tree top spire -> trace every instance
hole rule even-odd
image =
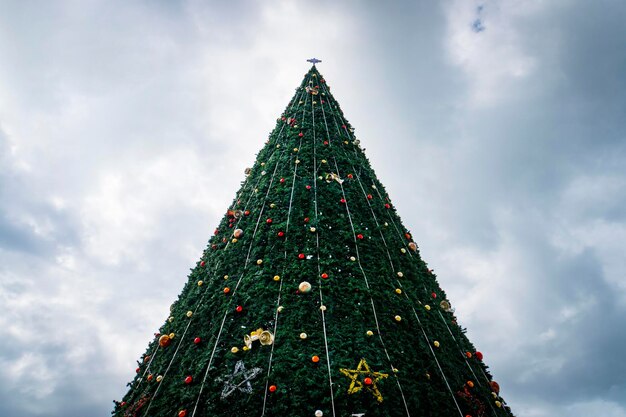
[[[315,66],[316,62],[317,63],[323,62],[322,61],[316,58],[310,58],[312,59],[307,59],[307,62],[311,62]]]

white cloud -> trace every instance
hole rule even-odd
[[[522,38],[526,35],[518,29],[516,18],[520,15],[540,12],[540,1],[522,2],[468,1],[458,0],[450,3],[446,11],[448,31],[446,42],[449,58],[453,64],[459,66],[469,79],[468,104],[491,107],[512,97],[511,88],[517,80],[527,78],[537,68],[537,59],[524,46]],[[472,30],[471,24],[479,18],[486,29],[478,33]]]
[[[0,82],[7,87],[0,94],[1,138],[0,229],[8,217],[13,246],[0,249],[0,302],[5,312],[0,318],[7,342],[0,353],[0,370],[2,407],[17,407],[22,412],[33,395],[39,398],[25,413],[69,416],[64,395],[82,398],[90,412],[108,413],[111,399],[121,396],[134,370],[134,363],[159,325],[244,175],[307,67],[305,59],[315,55],[325,60],[320,67],[368,145],[368,154],[396,202],[405,224],[413,229],[425,259],[436,271],[472,341],[482,350],[510,405],[519,416],[590,415],[599,410],[613,417],[624,416],[624,407],[601,391],[584,394],[598,399],[571,404],[578,376],[604,368],[612,337],[622,337],[614,324],[625,306],[613,305],[616,293],[624,294],[626,228],[623,216],[623,155],[618,152],[591,165],[567,157],[574,153],[594,156],[599,140],[570,142],[569,113],[562,113],[562,99],[551,101],[540,95],[572,67],[564,64],[553,67],[541,45],[558,43],[557,35],[578,29],[561,24],[558,34],[529,25],[564,4],[538,1],[447,3],[443,12],[420,6],[394,8],[328,4],[313,10],[302,1],[259,4],[233,2],[226,6],[196,1],[162,5],[97,3],[63,8],[26,10],[23,16],[8,9],[0,29],[11,36],[11,46],[0,38]],[[623,132],[623,121],[577,112],[576,124],[592,130]],[[92,378],[104,389],[94,392],[80,382]],[[537,123],[537,112],[564,123]],[[470,29],[477,16],[486,29],[478,34]],[[579,333],[594,330],[593,344]],[[594,325],[600,314],[609,331]],[[531,88],[538,92],[531,101],[525,91]]]

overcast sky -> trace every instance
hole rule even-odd
[[[472,342],[481,350],[509,405],[519,417],[626,417],[626,21],[625,1],[505,0],[381,1],[159,1],[0,1],[0,333],[0,415],[10,417],[64,417],[109,416],[113,399],[121,398],[145,347],[164,319],[245,174],[309,66],[305,59],[315,56],[324,61],[317,66],[327,80],[406,225],[416,237],[424,258],[436,272]]]

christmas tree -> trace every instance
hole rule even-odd
[[[172,417],[257,416],[462,416],[512,416],[484,363],[458,323],[450,302],[422,258],[410,232],[403,226],[391,200],[372,168],[327,84],[313,64],[261,150],[235,198],[198,261],[164,325],[159,330],[138,363],[137,374],[123,400],[115,403],[114,416]]]

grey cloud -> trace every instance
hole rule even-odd
[[[620,348],[626,336],[622,326],[624,289],[616,282],[625,269],[617,263],[609,268],[607,259],[624,255],[619,235],[624,226],[625,183],[625,64],[622,45],[626,7],[607,0],[601,4],[577,5],[565,2],[520,5],[531,9],[505,13],[507,5],[484,2],[484,10],[469,4],[460,21],[468,34],[486,40],[505,22],[516,34],[514,47],[533,60],[530,71],[495,84],[500,101],[481,106],[471,103],[475,79],[449,56],[449,5],[460,10],[462,2],[447,2],[444,7],[423,1],[384,6],[377,2],[337,4],[323,1],[317,11],[301,3],[251,6],[249,2],[230,3],[172,2],[124,4],[106,3],[60,7],[3,3],[0,12],[2,22],[0,82],[7,86],[0,95],[0,116],[10,138],[0,132],[0,304],[10,306],[5,319],[24,334],[10,334],[0,353],[0,362],[13,363],[29,353],[41,359],[50,379],[33,383],[31,374],[0,388],[0,414],[41,416],[108,415],[112,399],[120,397],[149,336],[160,325],[218,219],[235,192],[243,173],[307,68],[304,59],[320,54],[320,65],[408,228],[416,235],[426,261],[435,268],[473,342],[483,350],[509,404],[519,416],[586,415],[601,412],[621,417],[626,414],[624,371]],[[20,213],[45,221],[47,232],[38,236],[28,224],[15,220]],[[53,389],[30,408],[30,385]],[[304,19],[320,30],[309,34],[288,25]],[[471,32],[474,18],[489,26],[483,33]],[[21,160],[31,165],[31,172],[14,169]],[[62,209],[50,202],[54,195],[64,200]],[[42,340],[23,339],[33,332]]]

